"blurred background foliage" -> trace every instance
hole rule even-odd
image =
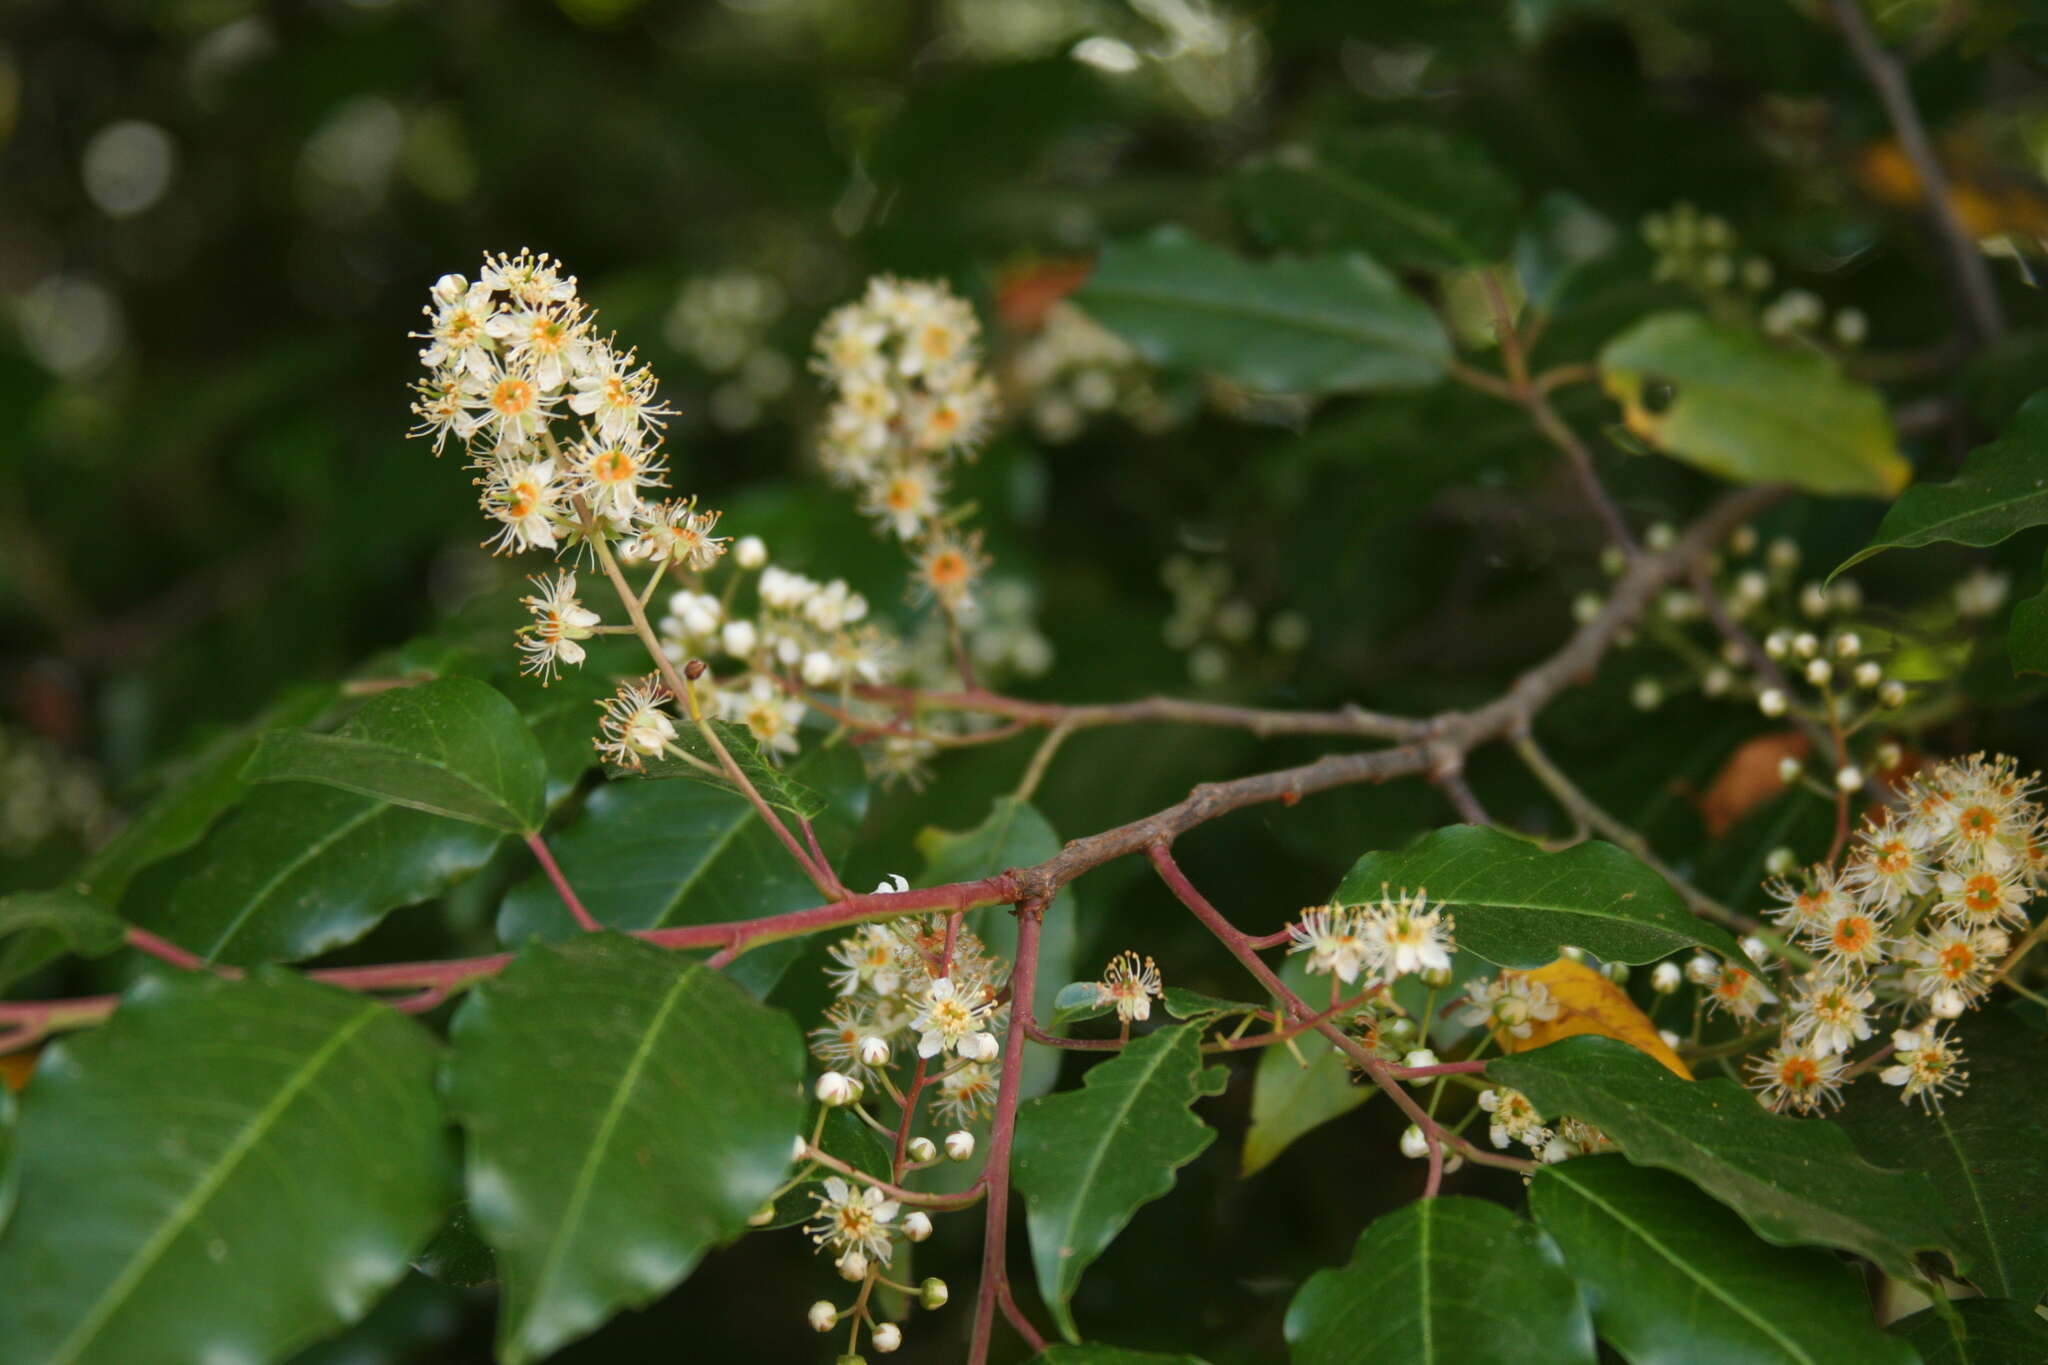
[[[764,535],[780,562],[900,601],[902,565],[806,466],[818,395],[803,366],[810,330],[873,271],[945,276],[977,302],[995,351],[1014,363],[1100,243],[1169,222],[1256,251],[1229,174],[1249,157],[1334,131],[1415,122],[1473,137],[1516,187],[1526,223],[1564,223],[1582,256],[1538,359],[1581,362],[1630,320],[1689,298],[1654,275],[1637,224],[1685,199],[1722,216],[1779,279],[1867,317],[1870,355],[1941,356],[1956,330],[1939,262],[1886,169],[1883,115],[1814,4],[1764,0],[1213,4],[1206,0],[810,0],[306,3],[14,3],[0,22],[0,700],[0,890],[48,884],[182,760],[303,681],[331,679],[519,583],[514,567],[487,558],[465,474],[404,437],[420,307],[435,276],[524,245],[558,254],[677,402],[673,485],[728,510],[724,530]],[[1052,666],[1018,688],[1068,701],[1176,692],[1276,706],[1356,703],[1419,713],[1484,701],[1567,632],[1575,595],[1600,588],[1599,529],[1520,412],[1460,388],[1303,402],[1166,373],[1123,415],[1011,384],[1016,419],[968,475],[998,566],[1031,602]],[[1206,1111],[1226,1134],[1092,1271],[1075,1308],[1128,1344],[1201,1342],[1215,1362],[1275,1359],[1286,1292],[1420,1182],[1380,1105],[1309,1134],[1288,1162],[1236,1180],[1249,1069]],[[1642,717],[1629,693],[1669,658],[1628,651],[1544,719],[1544,739],[1590,790],[1735,903],[1749,903],[1765,849],[1826,834],[1820,805],[1781,798],[1711,839],[1696,799],[1758,719],[1693,693]],[[1991,233],[2029,243],[2048,219],[2048,24],[2032,5],[1886,6],[1887,37],[1928,46],[1915,89]],[[1247,813],[1183,841],[1194,878],[1254,925],[1324,898],[1353,857],[1455,817],[1434,789],[1413,783]],[[719,1255],[672,1297],[569,1350],[566,1360],[815,1359],[800,1307],[832,1272],[789,1232]],[[1201,780],[1312,757],[1314,747],[1226,733],[1101,730],[1067,746],[1038,803],[1067,838],[1147,813]],[[975,825],[1029,757],[1029,739],[946,758],[929,788],[877,794],[848,880],[918,872],[917,830]],[[1245,988],[1137,867],[1109,866],[1080,884],[1083,972],[1126,945],[1158,957],[1170,983],[1239,996]],[[1942,476],[2042,381],[2048,308],[2011,261],[1999,266],[2012,332],[1965,372],[1971,410],[1908,443],[1920,470]],[[321,1361],[487,1359],[489,1296],[415,1276]],[[1991,630],[1968,667],[1980,707],[1937,718],[1927,748],[1999,747],[2039,760],[2038,680],[2013,679]],[[2039,587],[2038,544],[1884,557],[1860,571],[1867,600],[1908,609],[1984,561],[2026,593]],[[475,946],[518,864],[458,886],[444,914],[396,916],[356,956],[435,955]],[[1636,524],[1683,519],[1712,489],[1704,475],[1605,446],[1602,471]],[[1865,543],[1880,506],[1805,499],[1772,515],[1819,573]],[[1473,775],[1496,815],[1526,828],[1560,827],[1529,782],[1491,759]],[[919,1268],[970,1279],[970,1230],[941,1227]],[[1588,433],[1618,419],[1608,400],[1581,386],[1562,407]],[[1934,388],[1930,367],[1901,367],[1899,410]],[[948,1360],[958,1343],[924,1331],[901,1358]],[[48,988],[108,985],[80,968]]]

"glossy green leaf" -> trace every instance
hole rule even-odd
[[[1691,914],[1666,881],[1636,858],[1614,845],[1590,840],[1555,853],[1487,826],[1459,825],[1436,830],[1403,850],[1367,853],[1347,872],[1335,895],[1344,904],[1379,900],[1383,889],[1427,889],[1430,901],[1453,911],[1457,946],[1499,966],[1530,968],[1555,960],[1563,946],[1576,946],[1605,960],[1643,964],[1702,945],[1733,961],[1745,960],[1735,940],[1724,930]]]
[[[1515,234],[1519,193],[1476,142],[1429,127],[1390,125],[1332,135],[1314,147],[1293,146],[1248,163],[1235,175],[1235,197],[1255,230],[1273,244],[1300,253],[1358,248],[1391,266],[1440,270],[1499,261],[1509,253]]]
[[[1069,1303],[1082,1275],[1141,1207],[1171,1191],[1176,1170],[1202,1152],[1216,1134],[1189,1110],[1195,1099],[1221,1089],[1221,1078],[1204,1072],[1197,1028],[1175,1025],[1135,1039],[1117,1055],[1088,1069],[1081,1088],[1030,1100],[1018,1112],[1012,1163],[1012,1180],[1025,1201],[1033,1258],[1042,1297],[1065,1336],[1079,1340]]]
[[[1198,1357],[1182,1354],[1163,1354],[1088,1343],[1053,1345],[1033,1358],[1027,1365],[1205,1365]]]
[[[1775,344],[1749,329],[1714,322],[1694,312],[1666,312],[1648,317],[1608,343],[1598,358],[1604,386],[1623,406],[1628,430],[1666,454],[1737,482],[1788,483],[1819,494],[1891,497],[1908,482],[1912,472],[1899,452],[1883,398],[1874,390],[1843,378],[1830,358],[1808,348]]]
[[[1347,1266],[1319,1271],[1298,1290],[1286,1314],[1285,1330],[1293,1365],[1372,1365],[1396,1361],[1409,1365],[1454,1365],[1485,1360],[1490,1365],[1591,1365],[1595,1358],[1594,1335],[1587,1311],[1554,1246],[1531,1224],[1499,1205],[1462,1197],[1441,1197],[1410,1204],[1378,1219],[1361,1236]]]
[[[0,1278],[33,1291],[0,1294],[0,1341],[8,1359],[47,1365],[271,1360],[360,1316],[398,1278],[439,1221],[449,1193],[442,1117],[433,1089],[434,1042],[418,1025],[379,1002],[268,971],[238,982],[199,973],[142,981],[104,1027],[57,1043],[43,1058],[23,1099],[20,1127],[20,1204],[0,1244]]]
[[[818,1143],[824,1151],[868,1174],[887,1181],[892,1175],[893,1149],[849,1107],[828,1110]],[[773,1218],[758,1227],[771,1230],[808,1222],[816,1216],[819,1205],[812,1193],[819,1187],[813,1182],[805,1182],[785,1192],[775,1201]],[[808,1136],[816,1124],[816,1107],[805,1116],[801,1131]],[[820,1177],[830,1174],[821,1170]]]
[[[96,899],[64,887],[49,890],[20,892],[0,898],[0,940],[21,933],[45,932],[72,952],[93,958],[116,951],[125,943],[125,924]]]
[[[379,693],[335,734],[276,730],[263,736],[243,774],[250,781],[321,783],[394,804],[513,833],[537,831],[544,818],[547,763],[541,748],[512,703],[486,684],[468,678],[447,678]]]
[[[1101,1016],[1112,1012],[1115,1007],[1114,1002],[1104,1000],[1096,982],[1070,982],[1058,990],[1053,1002],[1053,1009],[1046,1027],[1053,1032],[1062,1032],[1068,1024]]]
[[[454,1288],[469,1289],[495,1286],[499,1280],[495,1254],[485,1241],[466,1203],[456,1203],[442,1226],[414,1260],[414,1268],[429,1278]]]
[[[1260,1049],[1254,1075],[1250,1118],[1241,1153],[1241,1174],[1247,1178],[1266,1168],[1303,1134],[1366,1103],[1377,1092],[1372,1086],[1359,1084],[1344,1054],[1322,1036],[1308,1032],[1294,1040],[1293,1050],[1281,1044]]]
[[[486,863],[502,836],[491,830],[325,786],[291,783],[246,803],[177,864],[180,873],[166,902],[132,905],[131,918],[210,960],[235,965],[304,959],[360,938],[392,910],[429,899],[471,875]]]
[[[0,1084],[0,1232],[4,1232],[13,1210],[18,1194],[18,1167],[15,1134],[18,1107],[12,1091],[6,1084]]]
[[[1601,1129],[1633,1162],[1679,1172],[1740,1215],[1759,1236],[1775,1245],[1831,1245],[1865,1255],[1894,1275],[1915,1278],[1914,1256],[1923,1250],[1959,1254],[1942,1202],[1924,1175],[1881,1171],[1857,1155],[1846,1133],[1832,1122],[1772,1115],[1745,1088],[1725,1078],[1686,1082],[1643,1053],[1615,1039],[1586,1035],[1487,1063],[1488,1076],[1526,1093],[1545,1116],[1571,1114]]]
[[[1326,392],[1427,386],[1443,376],[1450,348],[1435,314],[1363,253],[1254,262],[1200,242],[1177,230],[1165,230],[1142,242],[1114,244],[1105,249],[1090,280],[1075,296],[1093,318],[1121,335],[1154,363],[1216,371],[1256,389],[1290,392]]]
[[[1860,1275],[1834,1254],[1813,1248],[1776,1247],[1756,1239],[1734,1214],[1674,1174],[1633,1165],[1621,1156],[1593,1156],[1542,1168],[1535,1176],[1529,1195],[1531,1215],[1555,1243],[1588,1300],[1601,1339],[1634,1365],[1650,1362],[1790,1362],[1794,1365],[1912,1365],[1912,1352],[1877,1329]]]
[[[956,832],[927,827],[917,835],[917,848],[926,861],[918,885],[927,886],[983,878],[1011,868],[1033,865],[1055,856],[1063,846],[1059,836],[1041,814],[1029,804],[1005,795],[992,801],[989,815],[977,826]],[[1063,888],[1043,913],[1033,1016],[1048,1019],[1056,1012],[1057,993],[1076,973],[1077,904],[1072,888]],[[1013,958],[1017,936],[1015,915],[1007,906],[994,906],[970,912],[966,922],[995,954],[1006,960]],[[1019,1096],[1029,1098],[1049,1090],[1057,1079],[1061,1059],[1054,1049],[1028,1048]]]
[[[1949,1305],[1962,1324],[1962,1334],[1942,1315],[1930,1308],[1897,1322],[1891,1330],[1920,1355],[1923,1365],[2037,1365],[2048,1360],[2048,1322],[2034,1303],[2013,1300],[1969,1299]]]
[[[729,754],[767,804],[802,819],[815,820],[829,805],[828,799],[767,760],[759,744],[745,727],[714,719],[708,722]],[[684,760],[667,757],[650,761],[640,770],[607,767],[607,775],[615,779],[686,779],[738,795],[739,788],[721,774],[714,774]],[[678,725],[677,745],[704,762],[717,765],[717,755],[692,724]],[[821,736],[809,735],[813,742],[820,742]]]
[[[1836,574],[1885,550],[1948,542],[1980,547],[1998,544],[2016,533],[2048,522],[2048,392],[2039,392],[2027,401],[1994,441],[1970,451],[1956,477],[1946,483],[1920,484],[1905,491],[1885,515],[1870,544],[1842,563]]]
[[[1180,987],[1166,986],[1162,992],[1160,1003],[1167,1013],[1177,1019],[1192,1021],[1207,1021],[1253,1013],[1264,1007],[1244,1002],[1223,999]]]
[[[554,856],[585,906],[603,925],[623,930],[718,922],[763,916],[817,905],[821,896],[749,805],[733,794],[697,783],[620,781],[604,783],[589,795],[579,819],[549,839]],[[794,764],[795,775],[826,794],[831,806],[813,826],[828,857],[842,861],[866,809],[867,789],[861,762],[847,747],[816,748]],[[571,939],[581,933],[548,880],[536,871],[508,892],[498,915],[498,936],[511,945],[535,938]],[[799,940],[759,947],[737,960],[728,974],[751,988],[765,993],[800,949]]]
[[[465,1001],[452,1026],[453,1053],[445,1075],[449,1108],[467,1132],[469,1205],[497,1256],[503,1285],[497,1353],[509,1365],[539,1358],[599,1325],[621,1307],[645,1303],[679,1283],[711,1248],[738,1235],[789,1168],[791,1142],[802,1119],[803,1046],[795,1025],[717,973],[638,940],[592,933],[562,945],[535,944]]]
[[[1900,1091],[1869,1075],[1850,1089],[1839,1120],[1861,1153],[1875,1165],[1925,1173],[1953,1215],[1960,1245],[1971,1264],[1969,1278],[1989,1297],[2037,1300],[2048,1290],[2048,1091],[2039,1083],[2043,1038],[2004,1012],[1983,1011],[1970,1016],[1957,1030],[1969,1084],[1933,1115],[1900,1101]]]

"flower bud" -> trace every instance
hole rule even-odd
[[[1763,964],[1769,961],[1769,946],[1760,938],[1752,935],[1739,939],[1739,945],[1753,963]]]
[[[1618,985],[1626,983],[1630,976],[1630,969],[1627,963],[1617,962],[1603,963],[1602,970],[1608,979]]]
[[[1767,562],[1771,568],[1783,571],[1788,571],[1796,567],[1800,559],[1800,550],[1796,542],[1784,537],[1778,537],[1771,541],[1766,552]]]
[[[1866,689],[1876,687],[1882,680],[1882,668],[1876,660],[1864,660],[1856,665],[1853,674],[1853,678],[1857,686]]]
[[[1761,602],[1769,595],[1769,579],[1762,573],[1751,568],[1738,575],[1734,584],[1734,595],[1738,602],[1751,606]]]
[[[1658,1029],[1658,1036],[1665,1045],[1675,1051],[1682,1046],[1684,1041],[1680,1035],[1673,1030],[1665,1029]]]
[[[1801,613],[1810,619],[1819,619],[1826,615],[1829,603],[1825,591],[1818,582],[1809,582],[1802,587],[1799,595],[1798,606]]]
[[[937,1277],[930,1277],[922,1282],[919,1292],[920,1303],[926,1310],[935,1310],[945,1305],[949,1298],[949,1290],[945,1281]]]
[[[1610,576],[1618,576],[1626,567],[1627,557],[1619,546],[1609,545],[1602,549],[1599,561],[1602,569]]]
[[[835,1071],[826,1071],[819,1076],[814,1088],[815,1098],[826,1107],[841,1107],[855,1102],[858,1097],[858,1085],[852,1078]]]
[[[1682,971],[1676,962],[1665,961],[1657,964],[1652,973],[1651,988],[1657,995],[1669,995],[1675,993],[1680,987],[1682,980]]]
[[[960,1050],[976,1060],[985,1062],[994,1060],[1001,1055],[1001,1043],[993,1033],[982,1031],[971,1035],[961,1046]]]
[[[865,1253],[857,1249],[852,1249],[845,1252],[836,1263],[836,1268],[843,1279],[852,1282],[858,1282],[866,1278],[869,1268],[869,1262]]]
[[[1703,953],[1697,953],[1687,961],[1684,968],[1684,976],[1695,985],[1710,985],[1718,976],[1718,965],[1713,957]]]
[[[867,1066],[876,1067],[886,1066],[889,1062],[891,1054],[890,1044],[884,1039],[877,1036],[868,1036],[860,1040],[858,1047],[859,1060]]]
[[[1797,865],[1796,855],[1790,847],[1780,846],[1770,851],[1765,860],[1765,869],[1768,874],[1775,876],[1789,875]]]
[[[707,665],[704,660],[697,658],[691,658],[684,666],[682,671],[686,680],[694,682],[702,678],[707,670]]]
[[[1777,768],[1778,779],[1782,784],[1790,785],[1798,781],[1803,771],[1803,765],[1799,759],[1788,755],[1780,759]]]
[[[1766,688],[1758,695],[1758,707],[1763,715],[1774,718],[1784,714],[1788,706],[1788,701],[1784,692],[1776,688]]]
[[[1894,771],[1902,766],[1904,759],[1903,750],[1897,742],[1888,741],[1878,746],[1874,754],[1879,770],[1887,772]]]
[[[1800,658],[1811,659],[1818,653],[1820,646],[1819,638],[1811,632],[1801,632],[1794,636],[1791,642],[1792,651]]]
[[[1727,543],[1730,553],[1740,556],[1755,552],[1758,542],[1758,537],[1753,525],[1745,523],[1735,528],[1730,534]]]
[[[1631,701],[1637,710],[1652,711],[1660,706],[1664,698],[1663,686],[1655,679],[1646,677],[1637,680],[1631,689]]]
[[[1597,593],[1585,592],[1577,595],[1572,602],[1572,612],[1574,620],[1581,625],[1590,623],[1599,616],[1603,606],[1603,600]]]
[[[1864,775],[1860,769],[1853,765],[1846,765],[1838,770],[1835,775],[1835,782],[1838,789],[1844,792],[1855,792],[1864,785]]]
[[[809,1149],[807,1140],[801,1135],[797,1135],[793,1140],[790,1161],[795,1162],[804,1160]]]
[[[911,1139],[907,1147],[907,1154],[913,1162],[921,1164],[933,1161],[937,1158],[937,1147],[928,1137],[919,1136]]]
[[[1405,1055],[1402,1065],[1408,1068],[1432,1067],[1439,1064],[1439,1059],[1432,1050],[1426,1048],[1410,1051]],[[1426,1077],[1411,1078],[1409,1083],[1413,1086],[1424,1086],[1434,1083],[1434,1078]]]
[[[885,1322],[875,1326],[871,1334],[871,1344],[878,1353],[893,1353],[902,1345],[902,1331],[896,1324]]]
[[[445,302],[450,302],[467,292],[468,284],[464,276],[458,273],[450,273],[440,276],[432,288],[433,295]]]
[[[963,1162],[973,1157],[976,1145],[974,1136],[969,1130],[961,1129],[948,1134],[944,1140],[944,1149],[948,1158],[956,1162]]]
[[[1808,662],[1804,671],[1805,681],[1816,687],[1826,687],[1832,679],[1831,665],[1824,659],[1816,658]]]
[[[1728,667],[1717,665],[1711,667],[1702,675],[1701,684],[1702,693],[1709,697],[1718,697],[1726,694],[1733,685],[1734,676]]]
[[[1400,1139],[1400,1149],[1404,1156],[1414,1159],[1420,1159],[1426,1157],[1428,1150],[1428,1144],[1426,1136],[1418,1125],[1410,1124],[1403,1133]]]
[[[758,632],[752,621],[734,620],[725,623],[721,630],[721,644],[726,653],[738,658],[746,658],[752,655],[759,641]]]
[[[807,1316],[810,1326],[816,1331],[822,1333],[830,1330],[835,1326],[838,1319],[837,1309],[830,1301],[820,1300],[813,1303],[808,1310]]]
[[[933,1227],[929,1214],[920,1210],[909,1213],[903,1220],[902,1227],[905,1236],[910,1242],[917,1243],[926,1240],[931,1234]]]
[[[1451,984],[1452,976],[1451,970],[1447,967],[1426,969],[1417,974],[1424,985],[1434,989],[1441,989]]]
[[[1860,636],[1854,632],[1845,632],[1835,637],[1833,644],[1833,650],[1837,657],[1847,659],[1856,657],[1860,653],[1861,647]]]
[[[1763,641],[1763,647],[1767,655],[1775,660],[1784,658],[1790,647],[1790,635],[1782,630],[1769,633]]]
[[[820,688],[828,686],[838,678],[840,671],[839,662],[828,652],[821,650],[811,650],[804,655],[801,662],[801,677],[808,686]]]
[[[1670,523],[1660,521],[1649,525],[1644,534],[1644,546],[1652,552],[1662,553],[1672,548],[1676,540],[1676,531]]]
[[[1896,679],[1890,679],[1883,682],[1878,691],[1878,698],[1881,704],[1888,708],[1895,709],[1903,705],[1906,699],[1905,685]]]
[[[1380,1037],[1391,1046],[1401,1046],[1414,1039],[1418,1032],[1415,1022],[1410,1018],[1403,1016],[1387,1020],[1381,1025]]]
[[[740,568],[749,570],[758,569],[767,563],[767,550],[761,537],[749,535],[738,540],[733,547],[734,560]]]

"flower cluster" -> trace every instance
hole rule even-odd
[[[1408,974],[1449,971],[1455,924],[1443,911],[1429,909],[1425,889],[1389,894],[1385,890],[1377,903],[1335,904],[1305,909],[1298,920],[1288,926],[1291,953],[1308,953],[1307,971],[1331,974],[1346,984],[1357,984],[1362,977],[1368,987],[1389,982]]]
[[[2028,906],[2048,874],[2048,835],[2034,777],[2021,775],[2011,758],[1974,755],[1938,764],[1902,784],[1901,805],[1865,822],[1840,867],[1822,865],[1768,885],[1777,905],[1771,917],[1813,964],[1789,982],[1776,1045],[1750,1061],[1749,1070],[1767,1105],[1808,1114],[1840,1103],[1840,1089],[1855,1069],[1850,1054],[1875,1036],[1887,1013],[1899,1022],[1889,1033],[1893,1064],[1880,1071],[1881,1080],[1933,1110],[1966,1079],[1960,1050],[1947,1031],[1947,1023],[1983,1003],[2017,932],[2029,926]],[[1726,1008],[1743,1021],[1754,1021],[1773,999],[1759,984],[1746,984]],[[1729,997],[1724,968],[1706,978],[1716,1004]]]
[[[986,567],[978,536],[957,529],[962,513],[945,508],[952,460],[973,450],[994,423],[996,404],[994,386],[980,368],[979,325],[971,308],[941,283],[880,277],[872,280],[863,298],[830,313],[818,332],[814,364],[832,388],[834,399],[819,448],[824,469],[838,482],[857,488],[862,512],[910,548],[918,589],[955,616],[972,613],[974,584]]]
[[[1041,326],[1013,349],[1003,370],[1009,400],[1026,416],[1039,439],[1058,445],[1076,438],[1097,415],[1119,413],[1148,436],[1170,428],[1179,415],[1152,384],[1148,367],[1126,342],[1094,321],[1075,304],[1062,300],[1047,308]]]

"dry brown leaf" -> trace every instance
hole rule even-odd
[[[1561,959],[1526,974],[1529,980],[1542,983],[1559,1009],[1554,1019],[1534,1021],[1528,1038],[1505,1034],[1498,1036],[1503,1050],[1510,1053],[1532,1050],[1567,1037],[1595,1034],[1616,1039],[1645,1052],[1685,1080],[1695,1079],[1683,1060],[1661,1039],[1654,1024],[1623,989],[1599,972],[1571,959]]]
[[[1750,811],[1785,789],[1778,772],[1780,761],[1788,756],[1803,761],[1810,752],[1810,741],[1801,731],[1791,729],[1755,736],[1733,751],[1695,805],[1710,837],[1719,838],[1735,826]]]

